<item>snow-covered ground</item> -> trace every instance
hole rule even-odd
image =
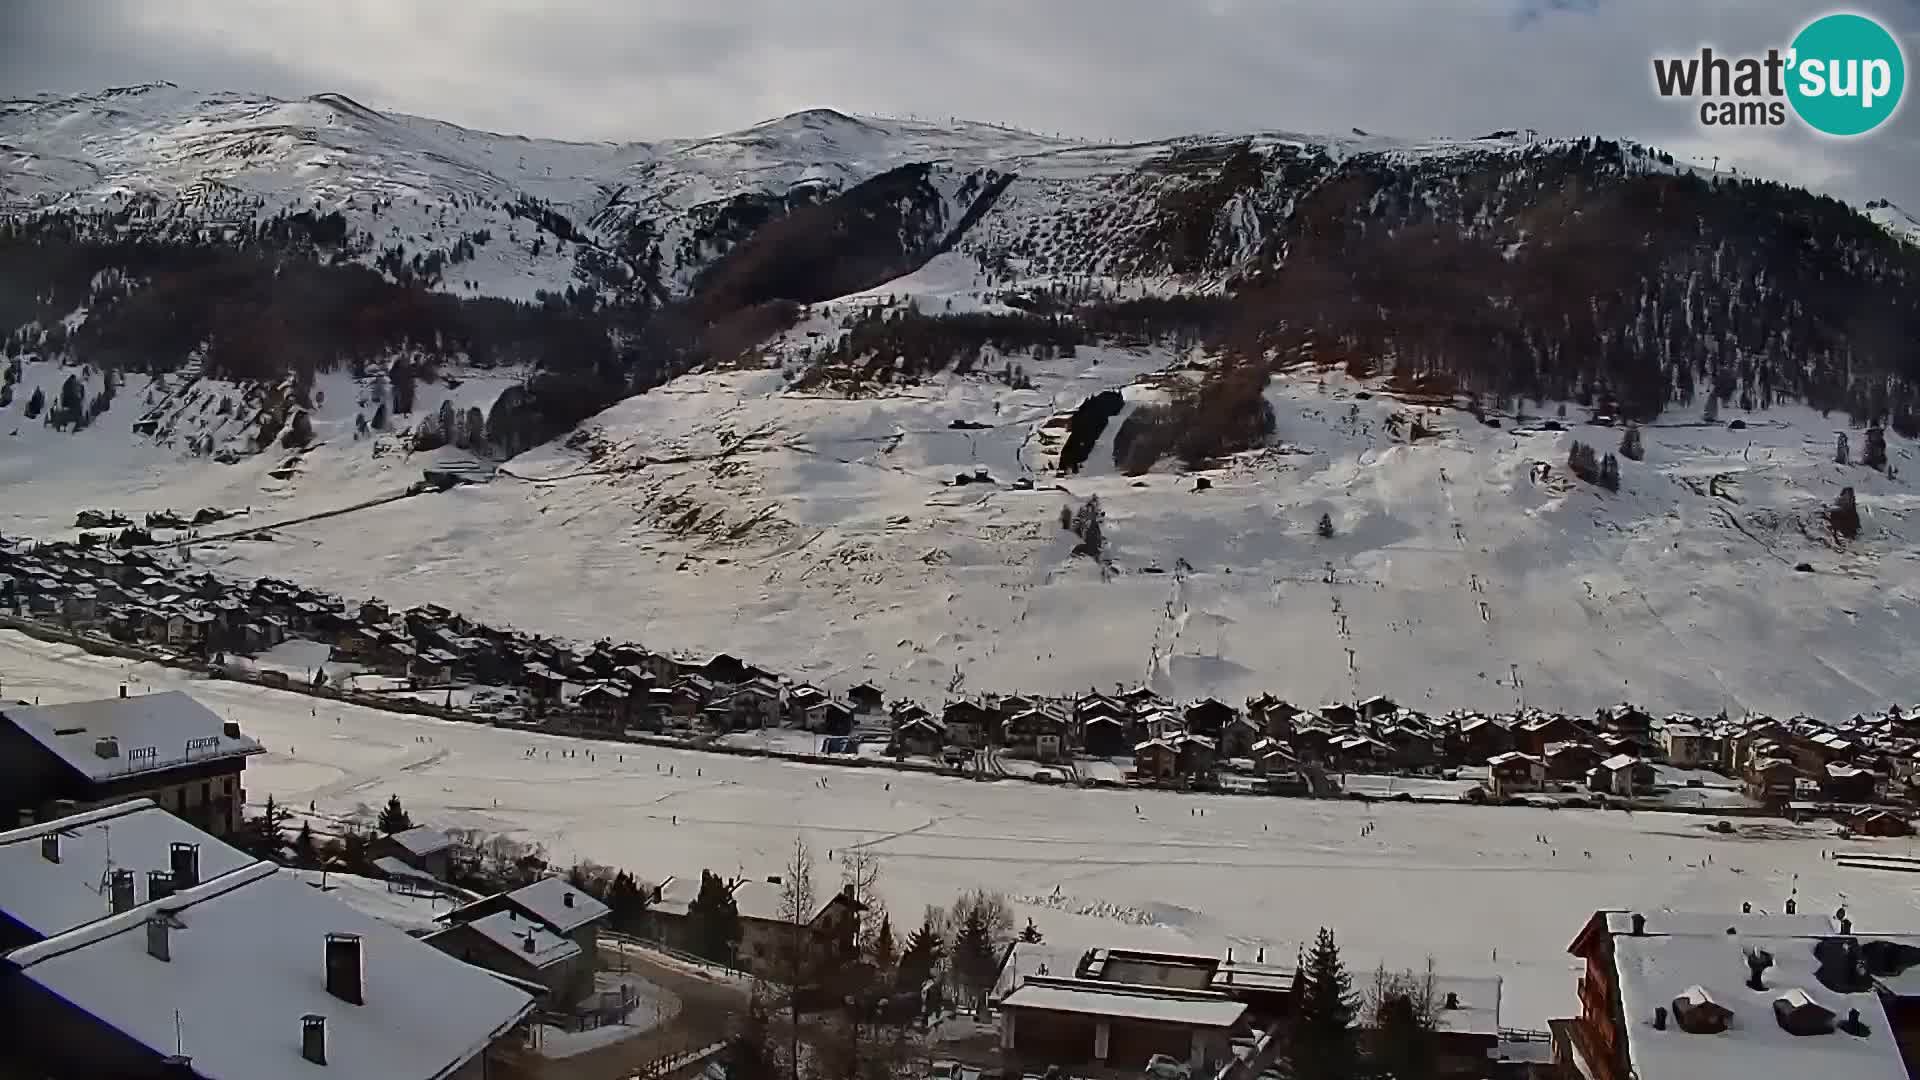
[[[1074,360],[1026,361],[1035,389],[1014,391],[990,376],[945,376],[870,399],[791,392],[773,370],[690,376],[609,409],[569,438],[516,457],[495,481],[276,529],[274,542],[239,539],[196,545],[195,561],[235,576],[280,576],[399,605],[439,602],[476,618],[591,640],[611,636],[685,652],[723,651],[839,689],[867,679],[935,705],[953,691],[1069,692],[1145,680],[1176,698],[1274,693],[1305,706],[1379,692],[1428,711],[1531,705],[1585,711],[1628,699],[1659,711],[1846,715],[1920,697],[1906,657],[1915,644],[1915,499],[1905,480],[1831,460],[1840,421],[1792,405],[1744,415],[1744,431],[1674,415],[1645,430],[1646,460],[1623,462],[1619,494],[1572,481],[1563,466],[1574,438],[1611,450],[1620,432],[1569,417],[1566,431],[1482,426],[1458,411],[1423,416],[1442,435],[1410,446],[1387,425],[1417,411],[1343,375],[1296,370],[1271,384],[1278,445],[1210,472],[1211,491],[1165,468],[1135,479],[1114,471],[1112,422],[1081,475],[1056,477],[1061,417],[1094,391],[1123,387],[1131,405],[1161,394],[1145,377],[1175,363],[1165,351],[1083,347]],[[56,536],[82,507],[251,506],[250,528],[403,490],[421,464],[339,437],[305,455],[299,476],[280,481],[252,458],[230,467],[175,459],[149,445],[90,462],[65,448],[121,438],[110,431],[63,437],[36,427],[0,458],[0,530]],[[1097,494],[1105,505],[1111,574],[1072,556],[1058,512]],[[1822,512],[1846,485],[1857,489],[1865,530],[1848,550],[1826,539]],[[1913,476],[1912,445],[1890,436],[1894,464]],[[996,484],[951,486],[979,466]],[[1335,524],[1330,540],[1314,534],[1322,513]]]
[[[1323,924],[1335,927],[1355,966],[1419,967],[1430,954],[1443,973],[1504,977],[1503,1024],[1533,1027],[1574,1007],[1575,966],[1564,947],[1596,906],[1736,912],[1744,901],[1774,912],[1796,893],[1802,910],[1828,911],[1844,903],[1863,930],[1912,929],[1920,913],[1903,877],[1844,869],[1821,857],[1832,833],[1772,820],[1743,821],[1731,837],[1709,833],[1710,818],[1661,814],[1251,799],[1157,792],[1065,790],[637,747],[595,746],[592,758],[557,753],[577,741],[330,705],[319,715],[306,697],[118,662],[0,632],[4,695],[51,701],[112,694],[119,684],[187,689],[269,746],[245,777],[250,797],[342,813],[397,793],[417,822],[510,831],[544,843],[560,862],[588,856],[655,879],[710,869],[756,877],[779,872],[796,834],[814,846],[827,881],[842,850],[859,847],[882,857],[882,893],[901,924],[979,884],[1007,892],[1056,944],[1259,950],[1287,959]],[[1848,847],[1905,855],[1920,853],[1915,841],[1847,841]]]

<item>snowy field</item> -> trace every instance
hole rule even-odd
[[[249,797],[344,814],[397,793],[417,822],[508,831],[542,842],[561,863],[585,856],[655,879],[713,869],[755,878],[778,872],[796,835],[806,838],[826,865],[855,846],[882,857],[883,893],[900,923],[976,884],[1005,891],[1055,944],[1257,950],[1284,962],[1323,924],[1333,925],[1356,965],[1421,966],[1430,954],[1442,973],[1504,977],[1505,1024],[1534,1027],[1573,1008],[1575,970],[1563,949],[1596,906],[1736,912],[1743,901],[1776,912],[1796,888],[1804,911],[1848,906],[1862,929],[1911,929],[1920,915],[1905,876],[1839,868],[1821,858],[1830,834],[1773,820],[1743,822],[1736,836],[1710,835],[1705,817],[1430,805],[1354,804],[1119,791],[1078,791],[583,742],[324,704],[248,685],[213,682],[0,633],[0,694],[45,702],[114,694],[117,686],[187,689],[270,747],[246,774]],[[1846,843],[1901,855],[1920,852],[1911,841]]]

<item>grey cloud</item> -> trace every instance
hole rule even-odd
[[[1889,129],[1850,143],[1819,138],[1799,129],[1729,133],[1702,128],[1688,105],[1660,100],[1650,88],[1653,55],[1691,52],[1704,43],[1741,51],[1782,43],[1810,14],[1805,0],[1016,0],[648,0],[644,3],[500,0],[339,0],[323,5],[287,0],[10,0],[1,27],[0,92],[79,88],[147,79],[293,95],[336,89],[372,104],[496,130],[576,138],[613,139],[706,134],[819,104],[852,111],[978,118],[1103,139],[1247,128],[1456,136],[1509,127],[1636,138],[1859,200],[1890,196],[1920,213],[1920,110],[1908,106]],[[1920,0],[1882,0],[1876,14],[1910,39],[1920,31]]]

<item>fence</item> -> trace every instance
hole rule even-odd
[[[628,1080],[653,1080],[708,1061],[725,1050],[727,1043],[719,1041],[700,1048],[678,1052],[655,1059],[629,1075]]]

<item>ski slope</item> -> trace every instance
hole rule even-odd
[[[656,880],[710,869],[750,877],[779,873],[797,835],[812,846],[830,885],[839,851],[856,847],[881,857],[881,892],[899,926],[976,885],[1002,891],[1058,945],[1225,949],[1287,962],[1321,924],[1333,926],[1353,968],[1420,968],[1430,955],[1442,974],[1503,977],[1503,1025],[1534,1028],[1573,1009],[1577,963],[1563,950],[1595,907],[1736,912],[1744,901],[1776,913],[1791,893],[1804,911],[1828,911],[1844,903],[1863,932],[1911,928],[1916,904],[1903,877],[1841,868],[1821,857],[1836,842],[1820,829],[1767,820],[1744,821],[1730,837],[1710,833],[1711,817],[1410,804],[1359,804],[1103,790],[1069,790],[585,742],[314,702],[306,697],[114,661],[0,631],[4,695],[51,701],[113,694],[124,679],[136,690],[184,688],[267,745],[245,777],[250,799],[344,815],[397,794],[417,822],[505,831],[545,844],[557,862],[586,857]],[[1845,845],[1912,854],[1913,841],[1853,841]]]

